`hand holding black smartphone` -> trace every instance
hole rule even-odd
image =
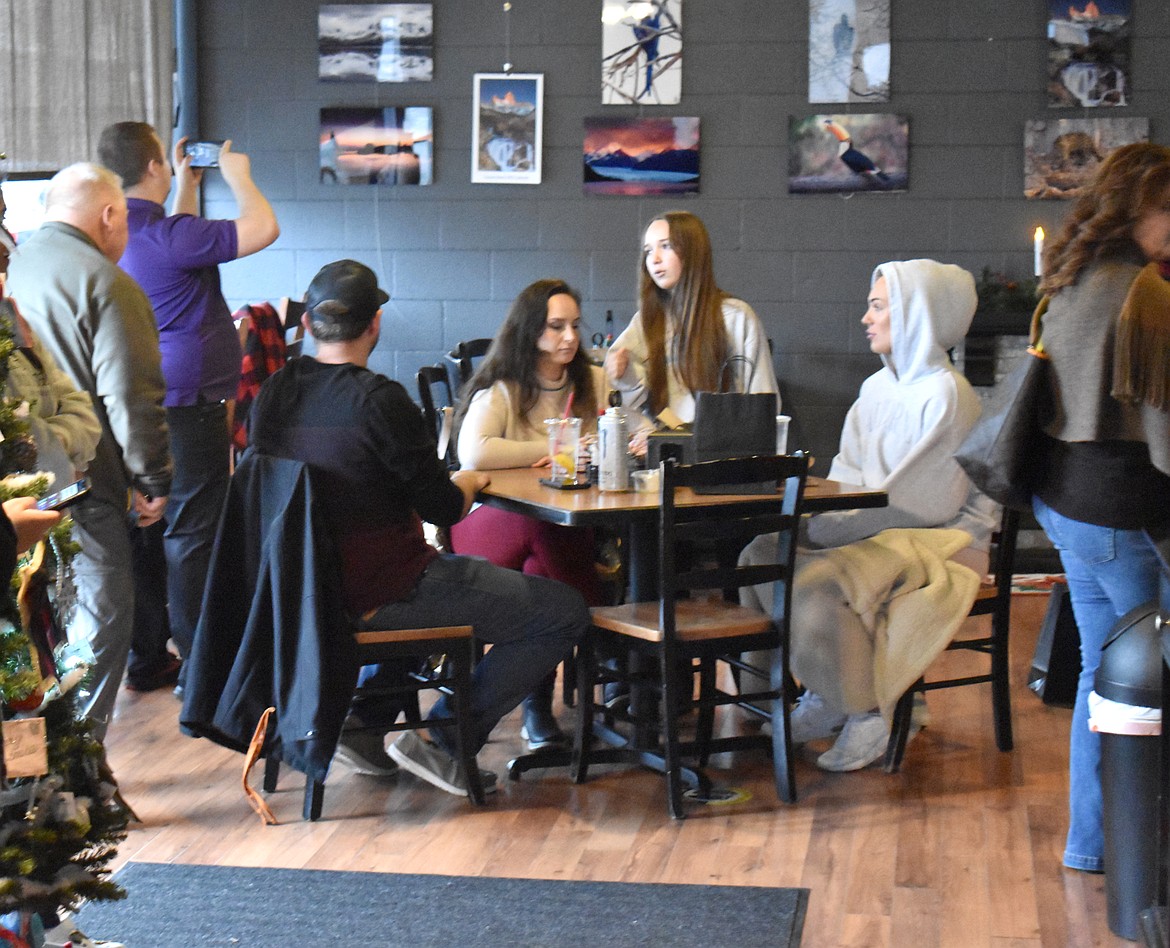
[[[59,491],[49,494],[37,501],[36,508],[40,510],[50,510],[57,511],[73,505],[83,498],[91,489],[90,481],[84,477]]]
[[[224,141],[207,140],[209,141],[187,142],[184,148],[185,154],[191,158],[190,166],[194,168],[214,168],[219,166],[219,157]]]

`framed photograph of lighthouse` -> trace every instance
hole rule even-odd
[[[810,103],[883,103],[890,100],[890,0],[809,0],[809,31],[808,66]]]
[[[789,116],[789,193],[798,194],[907,191],[909,183],[909,120],[907,116],[887,113],[837,115],[821,114],[804,117]]]
[[[602,105],[672,105],[680,102],[683,52],[682,35],[682,0],[602,0]]]
[[[474,97],[472,175],[472,183],[525,184],[540,184],[541,177],[543,74],[513,74],[477,73],[474,77]]]

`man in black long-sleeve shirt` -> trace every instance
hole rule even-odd
[[[449,476],[438,457],[430,428],[402,386],[365,368],[380,333],[382,304],[388,299],[368,267],[346,259],[325,266],[309,285],[304,320],[317,345],[317,356],[295,359],[265,382],[253,406],[249,424],[249,444],[265,454],[304,461],[326,487],[322,494],[340,553],[344,596],[348,610],[366,628],[399,628],[471,624],[479,638],[493,645],[474,671],[472,697],[474,751],[484,744],[493,728],[570,650],[590,620],[581,595],[564,584],[503,569],[479,559],[439,554],[424,541],[420,517],[442,527],[462,519],[489,477],[481,472],[461,471]],[[455,761],[451,734],[436,727],[427,742],[410,730],[387,749],[400,766],[450,793],[465,794],[466,779]],[[370,702],[359,705],[363,724],[390,724]],[[432,719],[449,715],[444,698],[429,713]]]

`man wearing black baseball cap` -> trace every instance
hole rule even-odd
[[[381,306],[389,298],[369,268],[351,259],[327,264],[312,280],[305,297],[304,325],[316,341],[316,356],[294,359],[264,383],[253,405],[249,425],[249,445],[266,454],[304,461],[324,485],[323,499],[340,555],[346,609],[366,628],[402,628],[470,624],[492,647],[474,671],[472,701],[475,751],[485,743],[494,725],[520,702],[575,644],[590,619],[581,595],[562,583],[497,567],[481,559],[441,554],[424,541],[421,519],[444,527],[461,520],[490,476],[473,470],[449,474],[438,456],[431,428],[402,386],[366,368],[381,329]],[[429,742],[410,730],[386,748],[392,759],[343,732],[339,755],[364,773],[388,773],[394,763],[454,795],[466,794],[466,777],[453,755],[454,737],[447,729],[432,728]],[[357,700],[352,712],[364,726],[390,726],[399,710],[375,699]],[[431,720],[450,715],[443,697],[430,712]],[[372,686],[395,670],[382,668],[362,680]]]

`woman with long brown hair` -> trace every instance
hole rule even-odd
[[[618,337],[606,360],[606,372],[623,397],[624,407],[640,409],[654,419],[667,407],[683,423],[694,419],[694,394],[702,391],[779,392],[768,342],[759,319],[748,304],[722,291],[715,282],[710,238],[702,220],[687,211],[669,211],[654,218],[645,229],[639,273],[639,309],[624,332]]]
[[[572,414],[582,419],[582,434],[593,434],[606,392],[603,372],[589,363],[580,345],[579,294],[563,280],[545,279],[530,284],[517,296],[480,366],[461,395],[455,423],[459,460],[462,467],[483,470],[547,465],[549,461],[544,420]],[[601,591],[594,566],[592,530],[552,524],[482,505],[450,529],[453,552],[482,557],[496,565],[562,581],[576,588],[591,606],[601,604]],[[523,701],[523,734],[531,751],[565,742],[551,709],[555,673]]]
[[[1170,524],[1170,289],[1158,267],[1170,259],[1170,148],[1141,142],[1113,151],[1080,197],[1045,254],[1041,289],[1048,295],[1039,340],[1049,362],[1055,411],[1045,430],[1046,469],[1032,501],[1035,514],[1060,553],[1081,638],[1082,664],[1070,736],[1070,824],[1063,860],[1066,867],[1098,873],[1104,869],[1099,736],[1088,729],[1089,698],[1105,641],[1117,619],[1131,609],[1161,597],[1164,609],[1170,603],[1154,537],[1166,537]]]

